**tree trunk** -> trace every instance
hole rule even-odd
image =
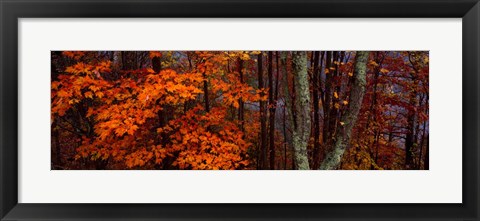
[[[261,135],[260,133],[261,138],[260,155],[260,169],[264,169],[268,168],[267,155],[267,141],[266,120],[266,114],[265,101],[260,101],[260,113],[261,131]],[[263,56],[261,52],[258,56],[258,87],[260,90],[264,89],[263,74]],[[260,96],[264,96],[263,91]]]
[[[244,131],[244,103],[241,97],[238,102],[239,102],[238,119],[240,122],[240,128],[243,133]],[[244,83],[243,74],[243,60],[240,58],[238,58],[238,64],[239,80],[242,85]]]
[[[307,55],[305,51],[299,52],[293,52],[292,64],[295,82],[294,86],[295,90],[295,102],[294,109],[295,107],[297,125],[293,131],[293,143],[295,159],[296,168],[300,170],[308,170],[309,166],[307,152],[307,148],[310,135],[311,124],[310,107],[311,102],[307,69]]]
[[[313,88],[312,96],[313,100],[313,135],[314,139],[313,154],[313,169],[318,169],[320,162],[320,150],[321,152],[320,143],[320,126],[319,103],[319,70],[321,67],[321,64],[319,68],[320,51],[315,51],[313,55],[314,59],[313,68],[312,78]]]
[[[165,111],[166,106],[165,108],[165,106],[157,112],[157,115],[159,119],[159,123],[158,127],[162,128],[162,127],[166,126],[167,122]],[[161,70],[161,62],[160,57],[159,57],[155,56],[157,57],[153,57],[151,61],[152,65],[152,69],[153,69],[155,73],[159,73]],[[168,135],[164,133],[163,133],[161,137],[161,144],[165,144],[168,139]]]
[[[268,72],[269,94],[269,106],[268,104],[269,110],[269,151],[270,169],[273,170],[275,169],[275,142],[274,138],[275,126],[275,107],[276,105],[274,101],[274,97],[273,74],[273,52],[269,50],[268,55]]]
[[[420,169],[421,167],[421,163],[423,159],[422,160],[423,154],[423,148],[425,139],[426,131],[426,121],[424,121],[423,126],[421,139],[419,147],[420,153],[419,153],[417,169]]]
[[[417,132],[416,127],[416,123],[417,114],[415,109],[413,108],[417,106],[417,78],[418,70],[415,63],[415,59],[412,59],[412,54],[408,51],[408,57],[412,68],[414,72],[411,76],[413,87],[410,91],[409,96],[409,103],[410,107],[408,108],[407,115],[407,131],[405,143],[405,170],[415,169],[414,157],[413,156],[414,146],[416,143]]]
[[[423,163],[424,163],[424,168],[425,170],[429,170],[429,134],[427,130],[426,134],[426,138],[425,136],[426,142],[426,149],[425,151]],[[428,107],[429,99],[429,95],[430,94],[426,93],[426,100],[425,104],[427,105],[426,112],[427,117],[429,113]],[[426,126],[426,124],[424,124],[424,129]]]
[[[161,68],[161,62],[160,57],[156,56],[152,58],[152,66],[153,70],[157,73],[160,72]]]
[[[383,59],[380,60],[379,56],[379,52],[376,52],[375,58],[375,62],[380,65],[378,65],[374,70],[373,87],[372,97],[372,101],[369,110],[369,114],[367,119],[366,128],[366,133],[369,134],[369,131],[371,127],[372,117],[373,119],[374,125],[372,128],[374,139],[372,143],[367,146],[370,146],[369,150],[370,156],[374,156],[374,160],[375,164],[378,164],[379,134],[379,129],[377,123],[376,125],[377,119],[376,121],[377,111],[377,95],[378,83],[378,79],[380,75],[380,70],[382,65]],[[372,171],[374,169],[374,165],[372,163],[371,167]],[[375,146],[375,149],[371,148]]]
[[[359,51],[356,56],[355,67],[354,82],[352,86],[350,98],[350,102],[348,105],[348,109],[342,117],[340,121],[344,124],[341,125],[341,129],[335,137],[335,144],[332,149],[327,155],[325,159],[321,164],[320,169],[325,170],[336,169],[340,165],[341,159],[350,141],[351,133],[354,126],[357,120],[359,111],[360,111],[366,86],[366,66],[369,54],[369,52],[363,51]]]
[[[414,169],[413,154],[414,139],[416,135],[415,134],[415,111],[411,109],[408,110],[407,125],[407,131],[405,143],[405,169],[409,170],[410,169]],[[415,101],[416,92],[413,89],[411,93],[410,91],[410,105],[415,106],[416,102]]]
[[[429,170],[429,135],[427,135],[426,140],[426,149],[424,159],[424,168],[425,170]]]
[[[325,71],[325,85],[323,105],[323,135],[324,151],[328,151],[330,148],[331,141],[332,139],[330,126],[329,121],[330,123],[330,118],[329,113],[330,115],[331,101],[331,87],[332,89],[331,80],[331,73],[327,73],[327,71]],[[332,62],[332,52],[327,50],[326,55],[325,67],[329,72]]]
[[[289,79],[287,65],[287,59],[288,55],[287,52],[280,52],[280,61],[282,69],[281,68],[283,83],[282,81],[284,92],[284,103],[283,107],[284,115],[284,123],[283,127],[284,131],[284,140],[285,144],[284,149],[284,168],[287,169],[287,147],[292,148],[293,146],[291,137],[289,132],[287,136],[287,130],[288,132],[292,131],[293,123],[292,125],[293,119],[293,115],[291,107],[292,107],[292,101],[291,94],[289,88]],[[287,126],[287,121],[289,123]]]
[[[115,72],[119,72],[122,68],[122,52],[120,51],[115,51],[113,52],[113,56],[112,71]]]
[[[55,150],[55,166],[63,166],[62,162],[61,153],[61,148],[59,138],[59,130],[57,127],[57,120],[55,119],[53,124],[52,125],[52,136],[54,140]],[[53,159],[53,156],[52,157]]]
[[[338,76],[338,67],[337,63],[340,56],[338,51],[334,51],[333,54],[333,64],[331,64],[331,66],[334,70],[329,69],[331,70],[327,76],[331,77],[330,78],[330,84],[329,88],[331,88],[332,89],[330,98],[331,100],[331,105],[329,109],[330,111],[328,115],[329,141],[327,144],[329,148],[334,145],[332,144],[335,142],[334,138],[337,134],[337,125],[339,120],[339,113],[338,115],[339,109],[335,105],[339,103],[339,97],[340,89],[336,80]]]
[[[113,52],[112,63],[112,68],[111,79],[118,79],[120,75],[119,74],[123,67],[122,51],[115,51]]]
[[[208,87],[208,80],[205,73],[203,73],[203,79],[204,77],[203,84],[204,100],[205,107],[205,111],[208,113],[210,109],[209,108],[209,104]]]
[[[61,152],[60,144],[59,139],[59,129],[57,125],[58,123],[58,119],[52,113],[51,117],[52,121],[51,124],[51,128],[52,138],[54,142],[55,149],[55,153],[51,155],[52,159],[55,159],[54,166],[62,165]],[[54,62],[54,58],[58,58],[61,56],[61,52],[57,51],[52,51],[51,54],[51,77],[52,81],[54,81],[58,80],[59,73],[56,66],[57,62]],[[52,169],[54,169],[53,166]]]
[[[284,144],[283,142],[284,150],[284,170],[288,169],[287,168],[287,140],[286,117],[286,107],[284,104],[283,120],[283,128]]]
[[[279,74],[280,70],[279,63],[279,54],[278,50],[275,54],[276,60],[276,68],[275,85],[274,99],[275,103],[274,110],[274,116],[276,116],[276,110],[278,103],[278,97],[279,79]],[[285,120],[284,122],[284,127],[285,125]],[[285,130],[285,127],[284,128]],[[285,149],[286,151],[286,148]],[[286,153],[285,154],[286,156]]]

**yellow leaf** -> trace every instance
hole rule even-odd
[[[353,72],[349,72],[348,75],[350,77],[354,76],[353,75]]]
[[[347,103],[349,102],[344,100],[343,103],[345,105],[349,104]]]
[[[389,70],[382,68],[380,70],[381,73],[385,73],[384,74],[389,72]]]
[[[344,122],[340,122],[341,125],[343,126],[345,123]]]
[[[334,92],[334,97],[338,99],[339,97],[337,92]]]
[[[379,66],[377,62],[376,64],[376,62],[372,60],[372,61],[369,62],[369,64],[375,66]]]
[[[336,109],[339,109],[340,107],[341,106],[337,103],[334,104],[336,105],[334,105]]]

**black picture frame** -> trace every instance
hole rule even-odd
[[[1,27],[0,92],[1,111],[0,116],[0,214],[1,220],[241,220],[424,220],[479,220],[479,111],[479,58],[480,5],[477,0],[258,0],[144,0],[140,1],[132,0],[102,1],[88,0],[0,0]],[[463,62],[462,66],[463,136],[463,203],[459,204],[28,204],[18,203],[18,74],[17,70],[18,58],[18,18],[47,18],[77,17],[99,18],[138,17],[211,17],[215,18],[236,17],[285,17],[289,18],[300,17],[360,17],[383,18],[389,17],[422,18],[428,17],[435,18],[453,17],[462,18]]]

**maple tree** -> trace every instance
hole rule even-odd
[[[197,170],[262,169],[429,169],[429,85],[429,53],[422,51],[374,51],[370,52],[352,51],[51,51],[51,101],[52,169],[192,169]]]

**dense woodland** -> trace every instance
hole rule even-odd
[[[256,170],[326,170],[429,169],[429,53],[423,51],[168,51],[51,51],[51,169],[151,169],[166,170],[189,169],[200,170],[233,169]]]

